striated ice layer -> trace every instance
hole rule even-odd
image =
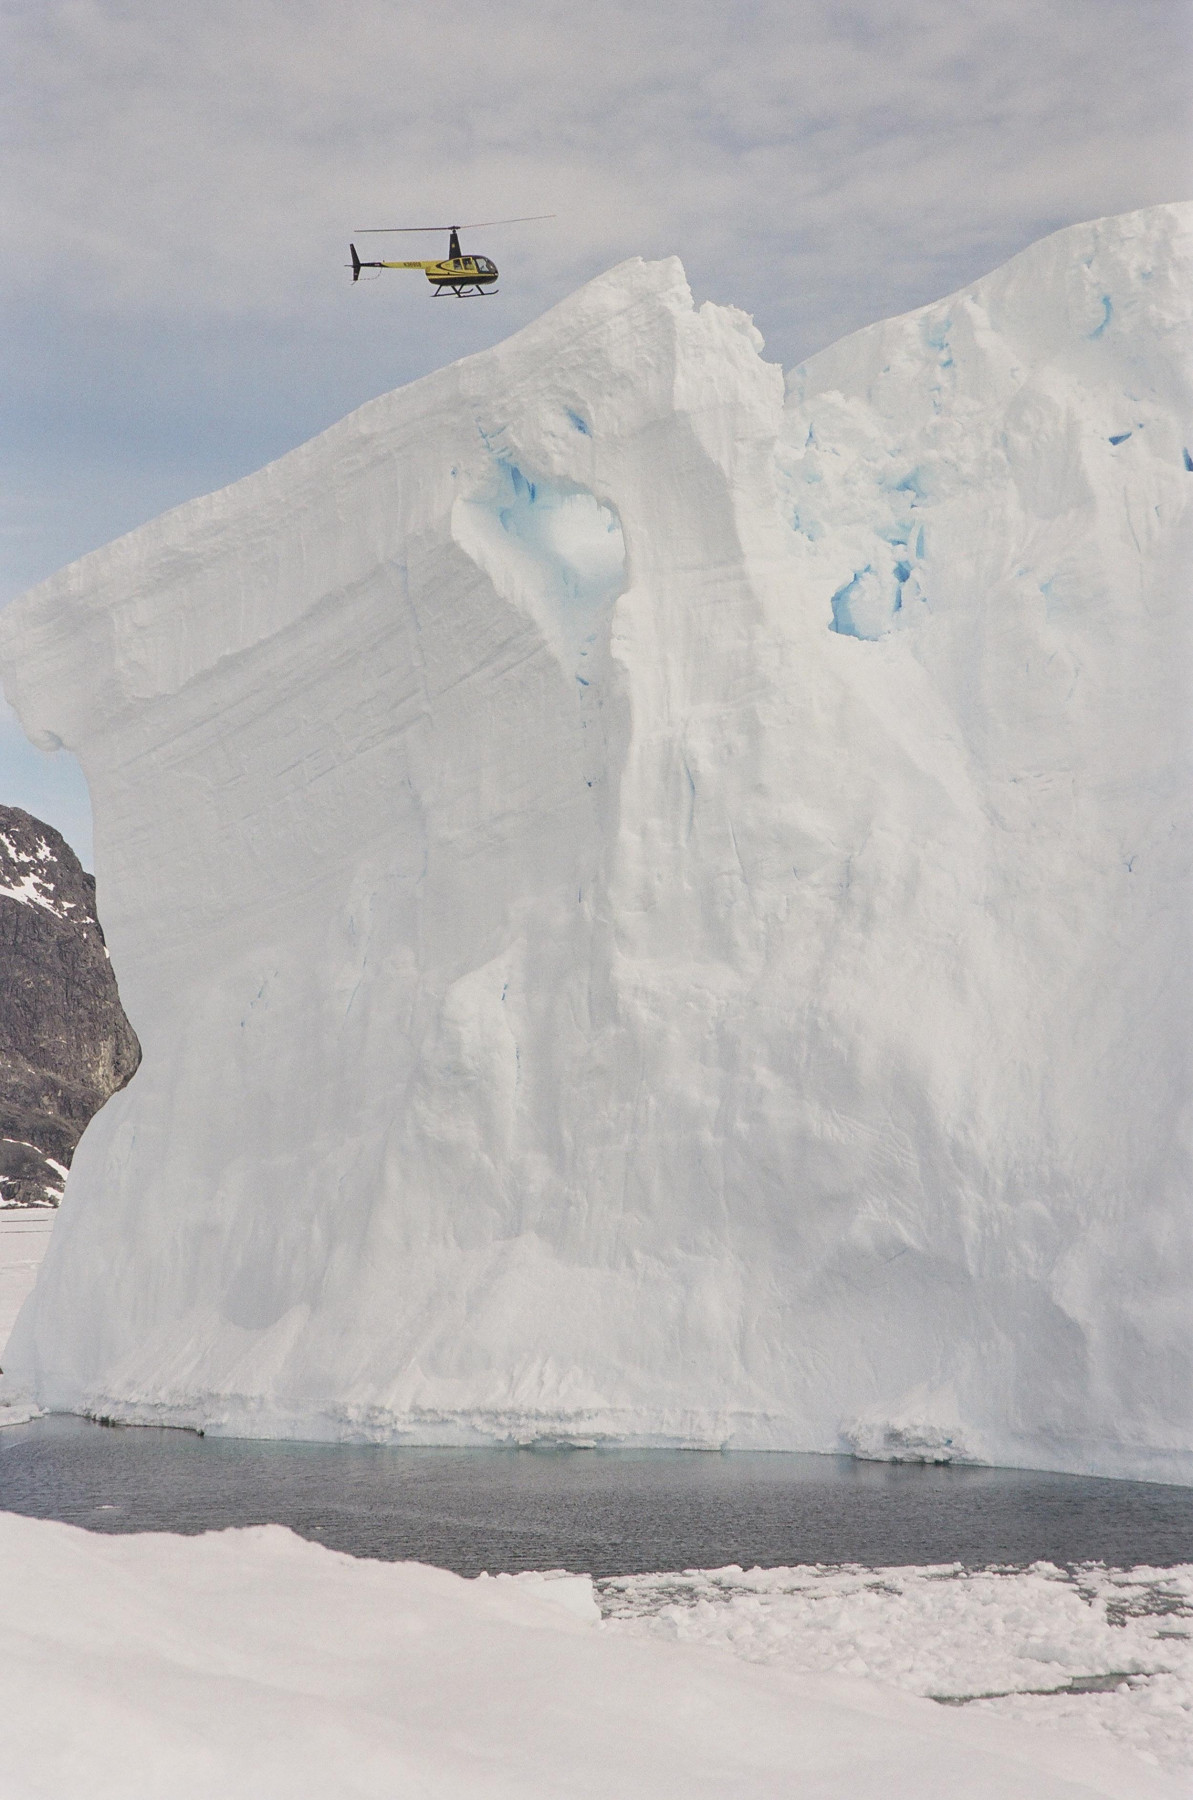
[[[93,794],[100,908],[144,1066],[85,1133],[51,1249],[5,1356],[6,1380],[46,1405],[237,1432],[444,1442],[495,1440],[780,1446],[1193,1479],[1193,1328],[1189,1158],[1189,709],[1193,474],[1189,208],[1165,207],[1059,232],[957,296],[851,336],[783,379],[743,314],[692,302],[678,261],[623,264],[502,345],[374,402],[278,463],[67,568],[0,618],[3,683],[33,740],[77,753]]]

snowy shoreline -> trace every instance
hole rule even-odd
[[[53,1793],[60,1800],[352,1797],[624,1796],[629,1800],[789,1798],[852,1800],[930,1793],[986,1800],[1177,1799],[1193,1759],[1190,1748],[1193,1570],[1086,1572],[1083,1586],[1051,1569],[969,1578],[953,1570],[735,1570],[639,1577],[598,1584],[553,1573],[468,1580],[423,1565],[353,1560],[270,1525],[185,1538],[166,1533],[116,1538],[0,1513],[0,1644],[9,1692],[0,1741],[13,1800]],[[1116,1692],[1069,1687],[1051,1699],[1030,1690],[1064,1683],[1067,1676],[1117,1678]],[[949,1706],[929,1701],[984,1692],[1001,1681],[1027,1691]]]

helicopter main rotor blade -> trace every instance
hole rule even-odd
[[[357,228],[357,235],[365,235],[423,233],[434,233],[478,229],[524,222],[537,222],[555,218],[557,215],[532,215],[514,219],[477,222],[461,225],[443,225],[435,227],[403,228]]]
[[[555,218],[557,215],[530,215],[517,218],[494,221],[483,221],[455,227],[459,230],[465,230],[478,229],[524,222],[536,222]]]

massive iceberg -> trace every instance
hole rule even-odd
[[[951,298],[852,335],[783,378],[740,311],[692,301],[678,260],[616,267],[507,342],[379,399],[261,472],[169,514],[61,572],[0,618],[3,685],[34,742],[76,752],[93,794],[100,910],[144,1066],[85,1132],[49,1255],[9,1347],[6,1381],[52,1407],[236,1433],[396,1440],[751,1445],[1002,1462],[1193,1481],[1189,852],[1193,391],[1189,320],[1192,209],[1170,206],[1061,231]]]

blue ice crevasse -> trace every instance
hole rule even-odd
[[[1091,340],[1100,338],[1106,330],[1113,316],[1113,305],[1109,295],[1104,294],[1100,297],[1103,310],[1103,316],[1100,322],[1088,335]]]

